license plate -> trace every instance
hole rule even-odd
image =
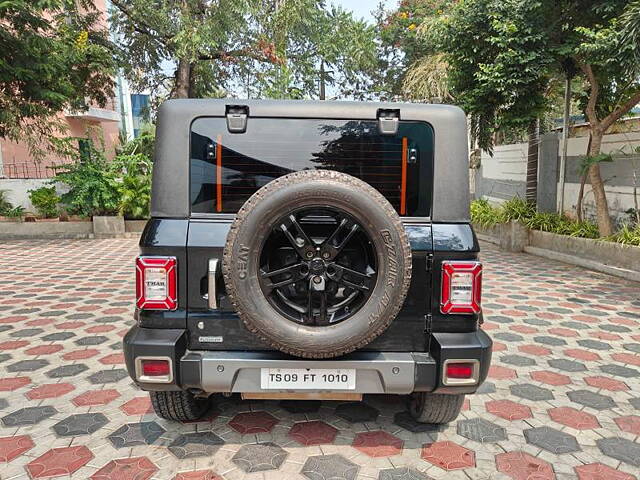
[[[299,369],[277,368],[261,368],[261,388],[271,390],[275,389],[282,390],[300,389],[301,390],[355,390],[356,373],[356,369]]]

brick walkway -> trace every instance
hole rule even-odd
[[[486,328],[495,340],[494,365],[479,395],[470,396],[459,421],[437,430],[411,421],[398,397],[367,397],[364,404],[329,402],[244,402],[234,399],[221,400],[206,422],[181,425],[165,422],[151,413],[147,395],[133,387],[124,369],[119,343],[131,322],[135,240],[9,242],[0,245],[0,475],[1,479],[70,476],[79,479],[296,479],[475,479],[566,479],[631,480],[640,477],[640,285],[529,256],[506,254],[484,246]]]

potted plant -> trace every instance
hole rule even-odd
[[[57,194],[54,186],[44,186],[37,189],[29,190],[29,197],[39,216],[38,221],[58,221],[58,205],[60,202],[60,198]]]

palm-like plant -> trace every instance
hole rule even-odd
[[[435,54],[422,57],[413,63],[407,72],[403,82],[402,89],[403,94],[407,97],[416,100],[422,100],[431,101],[436,98],[442,101],[450,101],[452,98],[448,84],[448,72],[449,66],[443,54]]]
[[[623,38],[626,42],[630,42],[633,46],[633,50],[637,58],[640,58],[640,0],[632,0],[627,6],[625,12],[622,16],[622,32]]]

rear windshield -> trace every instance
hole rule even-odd
[[[275,178],[295,171],[314,169],[336,170],[360,178],[381,192],[401,216],[430,216],[432,182],[433,130],[427,123],[402,121],[396,135],[380,135],[376,121],[311,119],[289,119],[249,118],[246,132],[241,134],[228,133],[225,118],[196,118],[191,128],[191,195],[192,213],[235,213],[254,192]]]

